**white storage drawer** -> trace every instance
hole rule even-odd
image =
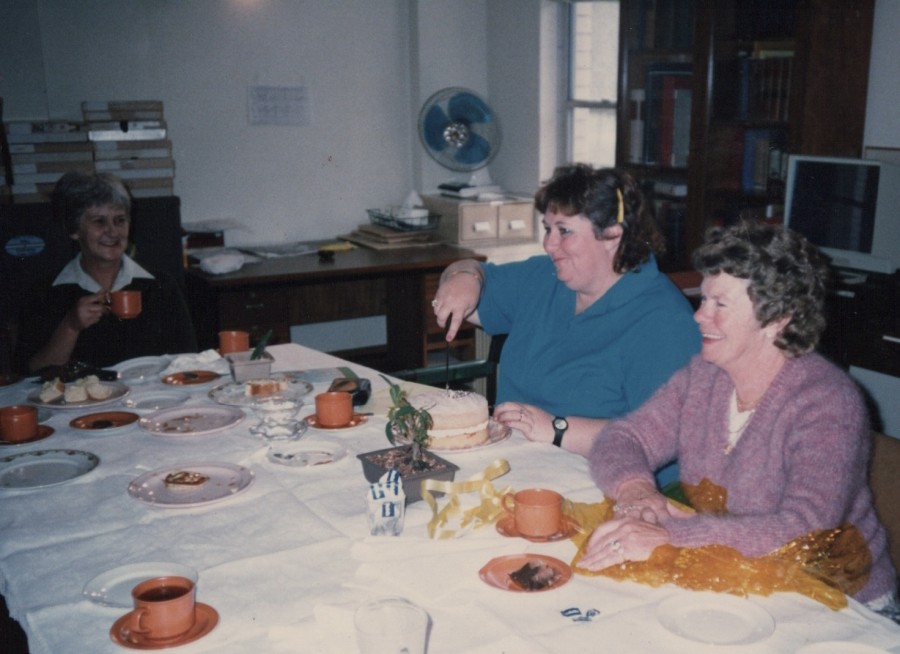
[[[535,233],[535,221],[533,201],[527,198],[510,198],[490,201],[464,200],[442,196],[424,196],[423,200],[425,206],[430,212],[440,214],[439,233],[445,241],[467,245],[491,245],[533,241]]]

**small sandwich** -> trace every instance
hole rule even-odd
[[[58,377],[50,381],[44,383],[39,394],[39,398],[42,402],[47,403],[52,402],[63,396],[65,389],[64,384]]]
[[[88,394],[85,385],[81,383],[76,382],[65,386],[64,397],[65,403],[72,403],[83,402],[88,399]]]
[[[245,382],[245,395],[249,397],[261,395],[266,395],[276,393],[284,390],[288,388],[288,384],[287,380],[281,379],[276,379],[261,378],[257,379],[250,379]]]
[[[96,375],[90,375],[81,380],[83,382],[88,395],[91,399],[98,400],[104,400],[110,397],[112,393],[112,387],[104,385]]]

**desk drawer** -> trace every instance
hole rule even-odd
[[[489,204],[472,204],[459,207],[459,239],[462,244],[471,241],[480,241],[486,239],[496,239],[498,235],[498,228],[497,211],[495,207]]]
[[[450,242],[454,242],[464,245],[479,245],[533,242],[535,235],[535,223],[534,204],[531,199],[509,197],[502,200],[466,200],[433,195],[423,197],[424,206],[432,212],[440,215],[439,232],[441,237]]]
[[[220,295],[220,322],[223,326],[230,327],[241,325],[288,322],[290,313],[288,304],[285,300],[285,291],[278,289],[270,289],[256,288],[232,291],[228,290],[222,291]]]
[[[507,203],[499,206],[498,238],[502,241],[509,241],[534,240],[534,214],[533,203]]]

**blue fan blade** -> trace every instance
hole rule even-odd
[[[435,151],[442,151],[448,146],[443,136],[443,132],[448,122],[447,116],[444,112],[438,105],[434,105],[427,112],[423,122],[423,137],[429,148]]]
[[[491,122],[492,116],[490,108],[478,97],[470,93],[466,93],[462,92],[455,95],[448,101],[448,111],[450,118],[454,121],[461,121],[469,124],[474,123],[486,123]]]
[[[489,142],[481,136],[477,134],[471,133],[469,140],[460,147],[455,154],[454,158],[461,163],[468,165],[478,164],[485,160],[489,157],[491,150],[491,146]]]

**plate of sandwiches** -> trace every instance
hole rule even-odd
[[[128,386],[119,382],[110,382],[100,381],[95,375],[90,375],[66,384],[58,378],[45,382],[40,389],[37,389],[28,395],[28,401],[36,405],[56,409],[82,409],[114,403],[127,395],[130,390]]]

